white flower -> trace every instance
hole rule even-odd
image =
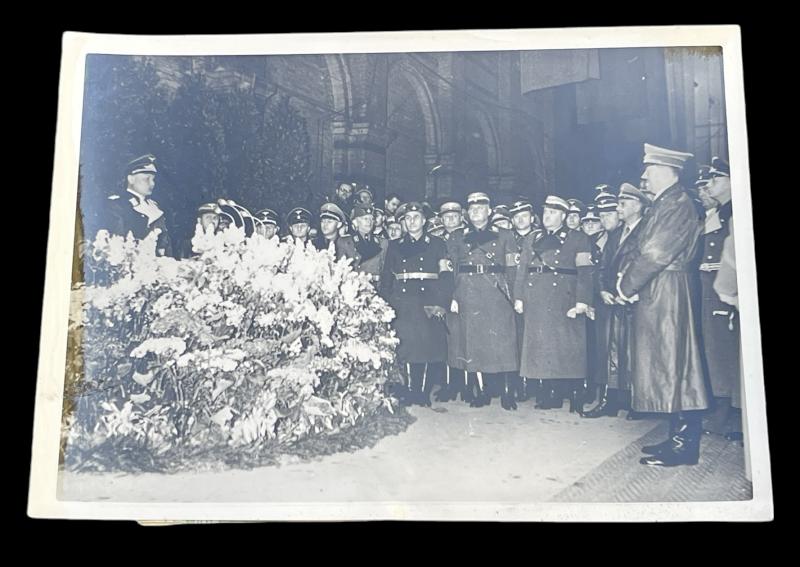
[[[168,337],[164,338],[151,338],[146,340],[133,350],[129,355],[133,358],[143,358],[147,353],[152,352],[158,355],[165,355],[169,353],[171,356],[176,358],[185,352],[186,348],[186,344],[182,339],[175,337]]]
[[[133,394],[130,396],[130,400],[138,404],[142,404],[150,400],[152,398],[147,393],[143,393],[141,394]]]

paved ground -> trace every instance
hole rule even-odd
[[[506,502],[655,500],[669,498],[672,492],[675,499],[723,499],[748,497],[741,449],[716,437],[713,444],[705,440],[703,461],[711,468],[693,467],[692,482],[700,483],[697,491],[674,488],[686,485],[683,471],[649,469],[638,464],[639,446],[651,438],[663,439],[664,423],[655,420],[627,421],[623,417],[585,420],[565,410],[534,410],[532,401],[521,405],[518,412],[505,412],[497,404],[474,410],[459,402],[446,404],[435,404],[433,409],[411,408],[418,420],[400,435],[384,438],[374,448],[328,456],[312,462],[289,462],[280,467],[188,474],[131,474],[62,473],[60,496],[61,500],[142,502],[231,501],[280,502],[377,501],[495,501]],[[713,445],[715,453],[704,453]]]

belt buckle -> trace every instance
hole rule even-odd
[[[476,268],[478,274],[483,274],[484,272],[484,265],[482,264],[478,264],[477,263]]]

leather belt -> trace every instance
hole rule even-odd
[[[569,275],[577,275],[578,270],[573,268],[553,268],[549,266],[528,266],[528,274],[535,273],[553,273],[556,275],[560,274]]]
[[[396,273],[395,278],[400,281],[419,280],[435,280],[439,279],[439,273],[419,272],[407,272],[405,273]]]
[[[505,273],[505,266],[499,265],[494,265],[476,264],[474,265],[471,264],[467,265],[459,265],[458,269],[459,273],[472,274],[490,274]]]

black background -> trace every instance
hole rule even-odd
[[[15,221],[6,227],[4,284],[6,312],[4,361],[3,438],[14,441],[14,450],[5,452],[4,466],[14,480],[6,483],[8,519],[38,544],[21,548],[29,554],[23,561],[34,560],[40,550],[54,552],[61,557],[100,564],[126,558],[153,563],[163,556],[150,547],[150,540],[159,540],[189,562],[186,552],[198,551],[210,560],[214,552],[222,553],[227,564],[252,555],[257,562],[288,561],[307,564],[315,552],[327,563],[361,559],[374,563],[397,559],[417,562],[435,559],[436,550],[444,551],[447,563],[458,563],[457,555],[485,553],[489,562],[512,561],[512,554],[533,562],[549,551],[557,553],[556,563],[592,563],[602,558],[629,563],[658,558],[682,562],[704,549],[718,558],[726,551],[738,554],[762,539],[741,540],[736,534],[743,526],[662,526],[645,532],[642,526],[607,525],[584,536],[571,528],[556,530],[568,540],[556,543],[553,526],[456,525],[379,523],[302,526],[283,524],[243,526],[190,526],[144,529],[131,522],[31,520],[26,515],[34,402],[52,178],[61,41],[63,31],[136,34],[269,33],[610,26],[615,25],[739,24],[742,30],[747,121],[762,331],[777,520],[782,509],[779,459],[798,450],[778,434],[788,432],[791,441],[798,424],[781,424],[785,409],[775,403],[778,397],[792,402],[800,390],[795,366],[781,367],[778,354],[787,351],[780,339],[794,339],[797,316],[794,267],[799,254],[797,236],[781,233],[796,222],[796,149],[772,131],[789,132],[795,104],[789,83],[796,75],[791,51],[782,51],[775,39],[786,35],[776,26],[781,14],[767,13],[763,19],[745,8],[726,11],[720,4],[635,4],[612,11],[607,3],[594,15],[574,5],[569,18],[549,16],[540,4],[524,4],[516,7],[453,5],[434,15],[432,3],[418,9],[410,5],[335,3],[327,13],[307,4],[295,15],[280,12],[276,4],[260,8],[241,5],[197,6],[168,15],[160,5],[104,4],[96,8],[74,4],[61,13],[41,5],[35,18],[18,14],[8,19],[5,33],[17,29],[20,35],[6,52],[5,93],[19,96],[19,102],[6,103],[5,218]],[[769,525],[744,526],[762,533]],[[88,14],[109,15],[101,22]]]

